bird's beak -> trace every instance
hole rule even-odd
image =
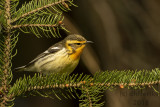
[[[86,41],[86,43],[93,43],[95,42],[90,41]]]

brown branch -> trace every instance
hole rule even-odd
[[[137,83],[133,82],[129,83],[96,83],[90,82],[92,83],[86,83],[86,81],[82,81],[78,83],[74,83],[62,84],[55,84],[51,86],[51,85],[44,86],[40,86],[28,87],[27,91],[39,90],[48,89],[63,88],[73,88],[71,87],[75,88],[79,88],[82,87],[82,88],[87,86],[90,87],[95,86],[93,87],[97,86],[96,87],[100,86],[104,86],[108,87],[113,86],[119,86],[120,88],[124,88],[124,86],[131,86],[129,87],[136,86],[146,86],[150,87],[155,84],[160,84],[160,80],[158,81],[149,82],[143,83]],[[14,92],[10,92],[11,96],[14,97],[19,95],[24,91],[19,91],[18,93],[16,92],[17,93],[15,96]]]
[[[56,5],[60,3],[64,3],[65,1],[69,1],[67,0],[63,0],[49,4],[46,5],[39,8],[33,10],[24,14],[19,17],[13,19],[11,22],[12,23],[18,20],[19,19],[24,17],[30,14],[34,13],[43,9],[46,8]]]
[[[160,84],[160,81],[153,81],[155,82],[143,83],[128,83],[130,84],[124,83],[91,83],[87,85],[92,86],[105,86],[103,85],[108,86],[118,86],[122,85],[127,86],[147,86],[156,84]],[[45,88],[52,88],[50,87],[55,88],[61,88],[76,87],[80,87],[85,84],[86,84],[85,81],[81,81],[81,82],[74,84],[69,83],[71,84],[59,84],[58,86],[58,84],[51,86],[45,86]],[[41,87],[39,86],[40,87],[36,86],[38,87],[34,87],[34,89],[41,88],[43,89],[41,85]]]
[[[56,27],[58,25],[54,24],[53,25],[51,24],[24,24],[22,25],[17,25],[11,26],[11,29],[14,29],[22,27]]]
[[[75,87],[76,88],[84,86],[83,85],[87,86],[85,85],[92,86],[107,86],[105,87],[114,86],[122,86],[120,85],[127,86],[149,86],[150,87],[152,85],[156,84],[160,84],[160,79],[159,81],[155,81],[146,83],[135,83],[133,82],[128,84],[126,83],[91,83],[87,84],[86,81],[80,81],[82,82],[71,84],[73,83],[67,84],[57,84],[50,86],[49,85],[45,86],[40,86],[30,87],[26,90],[30,91],[38,89],[38,90],[41,89],[57,88],[64,88]]]
[[[0,107],[6,107],[4,106],[8,103],[7,102],[11,100],[11,96],[8,96],[8,94],[10,86],[8,80],[9,82],[10,74],[10,55],[11,41],[10,34],[11,36],[10,32],[11,30],[10,25],[11,27],[10,21],[11,23],[10,8],[10,0],[6,0],[5,7],[5,16],[7,24],[6,31],[6,36],[4,37],[5,41],[4,39],[4,44],[6,47],[4,48],[4,52],[3,56],[4,64],[2,67],[3,72],[2,83],[2,87],[0,87],[0,91],[2,94],[2,98],[0,99],[2,99],[0,103]]]
[[[89,107],[92,107],[92,102],[89,91],[86,87],[85,90],[86,91],[87,97],[89,101]]]

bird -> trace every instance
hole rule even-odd
[[[37,57],[27,64],[23,66],[14,69],[18,72],[23,71],[29,71],[38,72],[43,74],[58,73],[65,73],[69,74],[72,73],[78,64],[80,59],[80,57],[86,45],[86,44],[90,43],[94,43],[92,41],[88,41],[82,36],[78,34],[70,34],[72,35],[68,35],[66,38],[59,42],[55,44],[50,47],[45,51],[37,56]]]

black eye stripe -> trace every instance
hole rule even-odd
[[[81,45],[81,43],[74,43],[77,45]]]
[[[69,43],[68,45],[70,46],[75,45],[82,45],[82,43]]]

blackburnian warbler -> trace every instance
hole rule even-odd
[[[87,41],[85,38],[80,35],[74,34],[67,36],[65,39],[55,44],[39,55],[33,60],[26,65],[21,67],[16,68],[15,70],[18,71],[32,71],[41,73],[45,74],[54,73],[70,73],[75,69],[79,62],[81,54],[83,50],[87,43],[92,43],[91,41]]]

